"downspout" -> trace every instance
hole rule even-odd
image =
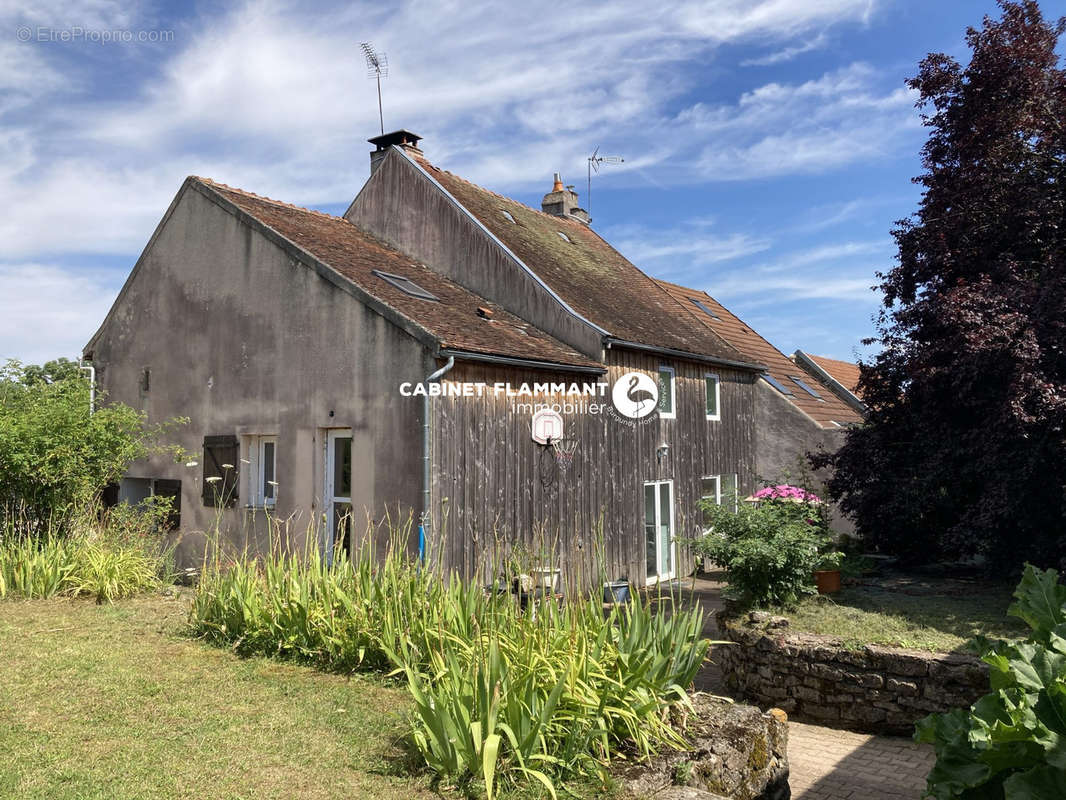
[[[419,526],[418,558],[420,563],[424,563],[426,555],[426,536],[425,527],[429,518],[431,497],[430,410],[430,399],[428,389],[423,396],[423,428],[422,447],[423,469],[423,506]],[[437,381],[454,367],[455,357],[450,355],[445,365],[428,376],[424,381],[424,385]]]

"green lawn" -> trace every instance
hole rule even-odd
[[[433,797],[427,777],[406,758],[402,745],[408,701],[406,691],[372,679],[324,674],[305,667],[259,659],[242,659],[183,637],[180,632],[187,614],[186,600],[155,596],[103,607],[83,600],[7,601],[0,603],[0,797],[101,799],[175,797],[218,798],[374,798],[380,800]]]
[[[1021,638],[1027,629],[1021,621],[1005,615],[1011,600],[1012,585],[974,585],[970,590],[948,583],[942,592],[938,590],[936,580],[903,589],[891,584],[878,586],[876,582],[845,588],[835,595],[811,597],[794,609],[774,609],[773,613],[788,617],[793,630],[842,637],[848,647],[858,647],[868,643],[944,652],[960,651],[968,640],[981,633],[992,638]]]

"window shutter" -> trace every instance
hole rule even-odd
[[[214,507],[220,506],[229,507],[235,506],[238,500],[238,481],[239,451],[238,438],[232,434],[224,436],[205,436],[204,441],[203,474],[203,485],[202,498],[205,506]]]

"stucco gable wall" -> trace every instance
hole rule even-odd
[[[292,517],[291,529],[300,534],[321,511],[321,481],[324,467],[323,428],[352,427],[354,439],[355,506],[380,516],[386,501],[410,508],[420,503],[420,413],[416,403],[397,404],[399,382],[420,379],[431,365],[422,345],[197,190],[186,188],[155,237],[92,345],[100,386],[111,398],[145,410],[153,423],[183,415],[191,420],[172,438],[200,457],[204,435],[277,433],[278,518]],[[183,553],[194,554],[199,538],[191,532],[208,530],[214,523],[214,511],[202,505],[202,467],[188,468],[164,456],[132,465],[130,476],[182,480]],[[262,534],[262,515],[227,512],[226,524],[237,537],[252,523]],[[139,390],[143,369],[152,370],[149,393]]]

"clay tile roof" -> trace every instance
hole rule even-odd
[[[767,365],[769,376],[793,393],[786,398],[824,428],[836,428],[836,423],[845,424],[862,422],[862,417],[827,388],[817,382],[806,372],[707,293],[658,279],[658,284],[666,290],[683,309],[682,313],[710,328],[753,361]],[[794,381],[792,377],[797,377],[817,392],[821,399],[813,397]],[[711,310],[719,319],[711,317],[694,303],[694,298]]]
[[[473,184],[433,165],[421,157],[411,155],[413,159],[572,308],[579,314],[617,339],[738,362],[748,361],[744,355],[715,332],[687,315],[677,313],[676,304],[657,282],[627,260],[588,226],[576,221],[547,214]]]
[[[861,395],[858,391],[860,372],[858,364],[854,363],[825,357],[805,354],[814,362],[849,391],[861,399]]]
[[[343,218],[273,200],[203,178],[193,177],[201,186],[231,203],[280,235],[315,259],[349,279],[365,292],[434,336],[442,348],[586,367],[600,367],[597,363],[486,299],[454,283],[442,275],[415,261]],[[373,272],[382,272],[408,279],[436,297],[440,302],[414,297]],[[492,319],[486,319],[479,309],[489,310]]]

